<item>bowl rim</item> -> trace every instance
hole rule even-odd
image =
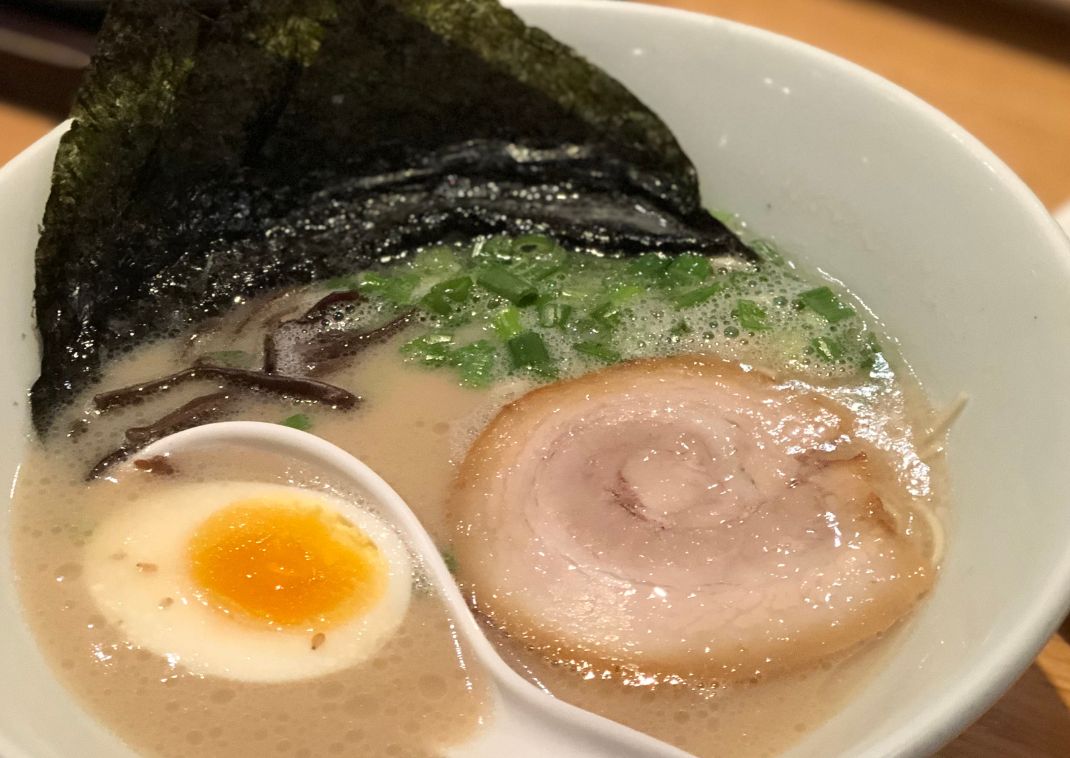
[[[1054,265],[1060,266],[1070,280],[1070,239],[1041,201],[1005,162],[954,120],[909,91],[862,66],[810,44],[773,32],[721,17],[674,8],[606,0],[502,0],[511,9],[541,8],[563,13],[576,8],[689,24],[710,29],[721,29],[755,44],[776,47],[837,75],[854,80],[885,97],[895,108],[910,112],[916,118],[951,137],[974,161],[981,163],[1045,239]],[[920,703],[909,711],[903,723],[860,755],[873,756],[901,756],[933,752],[951,740],[999,699],[1028,666],[1070,610],[1070,550],[1066,550],[1045,583],[1031,594],[1028,609],[1011,623],[1010,630],[982,657],[974,660],[970,671],[950,684],[939,701]],[[25,166],[46,160],[60,137],[72,125],[69,118],[0,167],[0,185],[11,181]],[[17,758],[29,755],[0,735],[2,754]]]

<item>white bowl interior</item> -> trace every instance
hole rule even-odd
[[[514,4],[528,20],[573,45],[626,84],[669,123],[698,167],[709,207],[738,212],[754,232],[777,241],[799,261],[834,274],[879,314],[937,404],[968,392],[969,404],[954,430],[949,464],[954,498],[949,550],[935,591],[902,637],[891,661],[836,717],[803,740],[790,755],[901,755],[933,751],[990,704],[1028,663],[1070,604],[1070,467],[1050,464],[1070,453],[1070,355],[1065,338],[1070,332],[1070,245],[1036,199],[1004,165],[949,120],[880,78],[805,45],[724,21],[624,4],[527,0]],[[28,420],[25,391],[36,372],[31,317],[32,256],[58,136],[55,132],[0,172],[0,252],[8,274],[0,280],[1,391],[0,423],[8,436],[0,455],[0,476],[9,482],[16,472]],[[22,623],[0,623],[0,755],[107,756],[130,754],[80,710],[54,681]],[[0,619],[19,618],[8,551],[6,508],[0,519]]]

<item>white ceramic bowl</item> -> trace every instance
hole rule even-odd
[[[934,751],[989,706],[1028,664],[1070,606],[1070,367],[1070,244],[1041,205],[1003,163],[951,121],[896,86],[847,62],[793,41],[725,21],[629,4],[550,1],[516,3],[523,16],[583,52],[630,87],[670,124],[699,169],[708,206],[740,213],[754,231],[775,239],[798,260],[836,275],[880,315],[937,404],[967,391],[970,405],[954,428],[950,465],[954,501],[949,550],[935,591],[909,626],[892,660],[836,717],[804,739],[789,755],[914,755]],[[0,254],[6,274],[0,278],[0,380],[1,478],[8,482],[15,475],[28,422],[26,390],[35,375],[36,355],[31,318],[32,258],[58,134],[53,132],[0,172]],[[0,754],[7,756],[114,756],[128,753],[76,706],[53,678],[19,619],[9,562],[6,508],[0,526]]]

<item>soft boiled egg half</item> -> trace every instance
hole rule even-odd
[[[407,548],[389,525],[365,508],[325,493],[288,486],[246,482],[207,482],[165,486],[101,523],[86,549],[85,574],[91,595],[106,618],[134,645],[153,651],[193,673],[246,681],[267,682],[310,678],[343,669],[372,656],[401,624],[411,599],[412,565]]]

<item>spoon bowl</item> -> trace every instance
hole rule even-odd
[[[508,756],[519,758],[557,754],[611,758],[687,756],[684,752],[644,734],[561,701],[525,680],[505,663],[488,640],[464,600],[435,543],[410,508],[394,489],[369,466],[335,445],[312,434],[276,424],[246,421],[232,421],[209,424],[181,431],[155,441],[140,452],[138,457],[170,456],[223,446],[274,454],[312,466],[340,482],[355,486],[374,504],[379,514],[393,525],[422,564],[427,577],[448,609],[455,628],[496,687],[495,705],[489,724],[470,742],[453,750],[466,756]]]

